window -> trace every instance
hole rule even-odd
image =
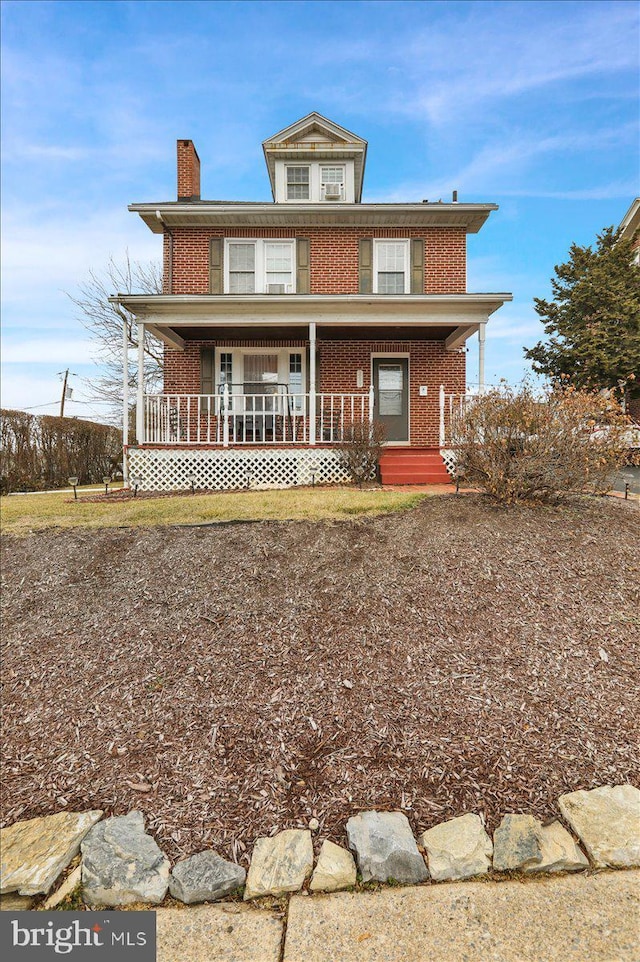
[[[232,385],[232,353],[220,353],[219,385],[221,389],[225,384],[231,387]]]
[[[292,262],[293,250],[292,243],[265,243],[265,259],[266,289],[267,293],[286,293],[292,290],[292,278],[293,266]]]
[[[409,249],[408,241],[374,241],[374,293],[385,294],[401,294],[408,293],[409,289],[408,253]]]
[[[303,392],[303,387],[302,354],[298,353],[293,353],[289,355],[289,380],[288,389],[290,394],[296,395],[293,403],[295,412],[301,412],[304,407],[304,399],[300,396]]]
[[[305,393],[306,362],[304,353],[297,349],[285,348],[274,348],[268,353],[263,349],[256,349],[226,346],[216,349],[216,384],[213,390],[219,392],[226,383],[234,394],[257,395],[280,395],[288,393],[299,395]]]
[[[288,166],[286,169],[287,183],[287,200],[308,200],[310,197],[310,170],[309,166]]]
[[[225,293],[234,294],[286,294],[295,292],[295,241],[291,240],[282,241],[250,240],[226,240],[225,271]]]
[[[234,243],[229,245],[229,293],[242,294],[255,292],[255,243]]]
[[[344,190],[345,170],[343,166],[337,167],[321,167],[321,195],[324,200],[344,200]]]

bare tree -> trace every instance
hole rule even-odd
[[[123,392],[122,354],[123,322],[127,325],[129,340],[132,346],[138,342],[134,316],[121,305],[111,303],[108,298],[117,293],[130,294],[162,294],[162,269],[158,262],[143,263],[132,261],[127,250],[122,264],[111,257],[102,273],[91,271],[88,280],[79,287],[77,294],[67,294],[77,309],[79,320],[97,342],[99,360],[103,373],[89,384],[91,400],[112,403],[114,412],[121,409]],[[146,331],[144,343],[144,383],[146,392],[153,393],[161,383],[163,367],[163,344]],[[129,364],[129,385],[130,397],[135,398],[138,375],[137,364]]]

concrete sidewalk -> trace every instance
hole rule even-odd
[[[492,881],[445,884],[321,896],[293,896],[286,911],[271,911],[236,903],[158,910],[158,962],[380,962],[636,962],[640,957],[640,871],[635,870],[498,882]]]

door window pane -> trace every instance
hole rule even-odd
[[[380,416],[397,416],[403,414],[403,367],[399,364],[379,364],[378,369],[378,403]]]
[[[244,395],[275,395],[278,391],[278,354],[267,355],[247,354],[244,358]],[[247,411],[269,412],[274,410],[274,401],[270,398],[265,398],[247,399],[246,406]]]

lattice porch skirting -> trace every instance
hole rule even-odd
[[[257,449],[157,449],[147,448],[141,449],[129,448],[129,477],[137,480],[140,491],[158,491],[189,490],[191,486],[190,475],[196,490],[214,490],[287,488],[298,485],[341,483],[349,481],[349,476],[339,462],[337,450],[322,448]]]
[[[446,468],[451,477],[454,479],[457,462],[457,457],[455,452],[450,449],[441,449],[440,453],[443,459]]]

